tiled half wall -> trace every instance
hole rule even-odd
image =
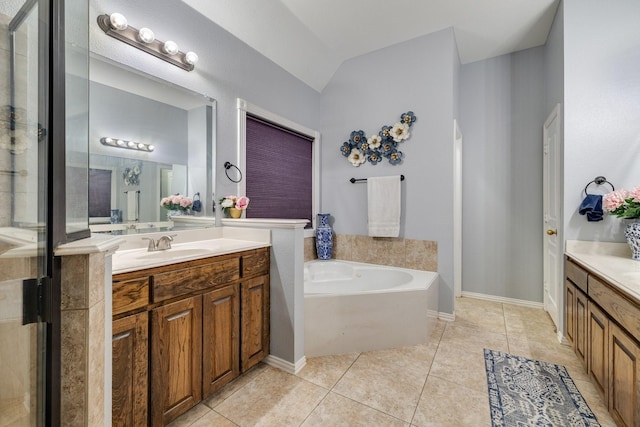
[[[396,238],[381,238],[358,235],[335,234],[332,258],[340,260],[345,260],[429,271],[438,272],[437,257],[437,241]],[[315,237],[307,237],[304,244],[304,261],[309,261],[317,258],[315,246]]]

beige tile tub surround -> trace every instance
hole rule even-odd
[[[437,241],[396,238],[382,238],[357,235],[335,234],[332,259],[361,262],[427,271],[437,272]],[[304,258],[306,262],[317,258],[314,237],[307,237],[304,243]]]

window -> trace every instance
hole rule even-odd
[[[250,207],[245,214],[247,218],[269,218],[306,219],[310,221],[306,228],[312,228],[317,207],[318,183],[317,168],[319,136],[318,132],[311,130],[239,100],[240,146],[241,165],[245,178],[241,183],[239,193],[245,194],[251,199]]]

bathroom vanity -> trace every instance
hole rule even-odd
[[[602,397],[616,423],[621,426],[636,427],[640,425],[640,262],[632,260],[626,244],[599,242],[567,241],[565,268],[565,321],[567,338]]]
[[[167,251],[148,252],[144,249],[131,249],[117,252],[114,256],[112,345],[113,371],[112,383],[113,425],[165,425],[268,356],[270,336],[269,270],[270,262],[269,244],[228,239],[213,239],[175,245]]]

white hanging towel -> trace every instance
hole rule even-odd
[[[138,221],[138,191],[127,191],[127,221]]]
[[[374,177],[367,178],[368,205],[368,235],[374,237],[398,237],[400,228],[401,200],[401,176]]]

